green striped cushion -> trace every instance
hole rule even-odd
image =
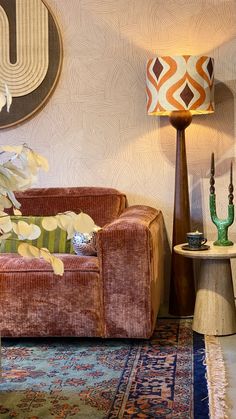
[[[47,231],[42,228],[42,219],[45,217],[37,216],[26,216],[18,217],[12,216],[11,219],[12,221],[17,223],[21,220],[26,222],[29,224],[33,223],[41,228],[41,235],[35,240],[24,240],[24,242],[31,244],[39,248],[45,247],[52,253],[73,253],[73,247],[71,243],[71,240],[67,240],[67,232],[62,230],[58,228],[53,231]],[[14,233],[12,233],[12,236],[7,240],[1,243],[1,253],[17,253],[18,246],[22,241],[18,240],[14,240],[18,236]]]

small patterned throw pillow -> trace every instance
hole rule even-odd
[[[95,232],[91,233],[82,233],[78,232],[74,234],[72,241],[73,248],[76,254],[80,256],[96,256],[97,254],[96,238],[96,234]]]
[[[67,239],[67,232],[58,228],[53,231],[46,231],[42,226],[42,219],[45,217],[39,216],[23,216],[21,217],[11,216],[11,220],[16,223],[21,220],[26,222],[29,224],[33,223],[41,228],[41,235],[35,240],[24,240],[24,242],[31,244],[39,248],[45,247],[52,253],[74,253],[73,248],[71,241]],[[18,245],[22,242],[19,240],[13,240],[17,238],[16,233],[12,233],[12,236],[7,240],[2,242],[0,252],[3,253],[17,253]]]

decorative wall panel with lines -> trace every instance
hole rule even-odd
[[[59,31],[56,23],[46,5],[42,0],[0,0],[0,89],[2,91],[6,82],[13,98],[11,109],[9,113],[4,108],[0,114],[0,128],[7,127],[15,124],[21,122],[36,112],[45,102],[55,86],[60,72],[62,57],[62,46]]]
[[[175,154],[176,134],[166,118],[148,116],[146,112],[145,74],[147,60],[156,56],[189,54],[213,56],[215,63],[215,114],[193,117],[193,122],[186,132],[186,142],[189,177],[190,200],[193,228],[203,229],[209,239],[216,239],[217,231],[210,219],[209,208],[209,175],[211,152],[215,151],[216,169],[216,191],[219,217],[226,216],[230,161],[235,159],[235,144],[236,120],[235,105],[236,83],[236,2],[232,0],[112,0],[46,0],[56,16],[62,34],[64,54],[63,68],[56,90],[45,108],[33,118],[18,127],[0,132],[0,142],[9,144],[27,142],[48,158],[50,165],[50,172],[40,175],[39,186],[59,186],[88,185],[113,186],[127,193],[130,204],[141,203],[162,209],[167,230],[166,253],[168,259],[171,238],[174,194]],[[229,230],[229,237],[236,242],[236,221]]]

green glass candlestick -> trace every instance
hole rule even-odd
[[[210,210],[211,218],[212,222],[216,225],[218,232],[218,238],[213,244],[217,246],[232,246],[234,243],[228,239],[228,228],[233,224],[234,218],[233,192],[232,173],[232,163],[231,161],[230,176],[229,193],[228,197],[229,201],[228,208],[228,217],[225,219],[219,219],[217,215],[216,208],[216,199],[214,183],[215,184],[214,176],[215,172],[214,161],[214,153],[212,153],[211,162],[210,195]]]

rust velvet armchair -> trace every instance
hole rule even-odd
[[[111,188],[87,187],[74,187],[70,188],[35,188],[17,194],[23,215],[39,216],[54,215],[59,212],[71,210],[75,212],[82,210],[93,218],[96,224],[102,228],[97,235],[97,256],[78,256],[74,254],[58,254],[64,263],[65,272],[61,278],[54,274],[50,265],[40,259],[25,259],[14,253],[1,253],[0,258],[0,331],[2,336],[10,337],[25,336],[74,336],[114,338],[149,338],[153,332],[160,304],[163,280],[163,217],[161,211],[144,205],[128,206],[126,197],[123,193]]]

